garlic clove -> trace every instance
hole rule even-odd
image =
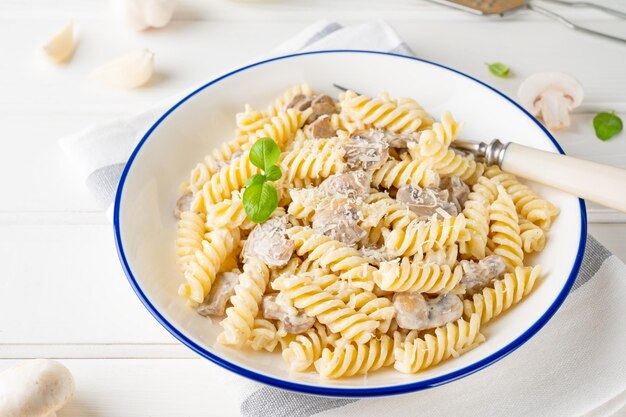
[[[146,84],[153,74],[154,62],[154,53],[147,49],[139,49],[131,52],[109,62],[98,68],[91,73],[92,78],[114,87],[125,88],[135,88]]]
[[[160,28],[165,26],[169,23],[178,4],[177,0],[111,0],[111,5],[120,20],[125,21],[128,26],[137,31],[144,30],[151,27]]]
[[[42,54],[52,62],[57,63],[61,63],[67,60],[72,54],[75,44],[74,29],[73,20],[70,19],[63,28],[42,45],[39,49]]]

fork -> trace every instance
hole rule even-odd
[[[490,143],[455,140],[450,147],[457,151],[473,155],[475,159],[488,165],[497,165],[505,171],[520,177],[555,188],[576,196],[626,213],[626,170],[564,155],[541,150],[514,143],[503,143],[497,138]]]

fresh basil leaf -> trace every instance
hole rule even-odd
[[[490,72],[494,75],[498,77],[505,78],[509,76],[510,70],[507,66],[501,63],[497,62],[495,63],[487,63],[488,68]]]
[[[614,112],[603,112],[599,113],[595,116],[593,120],[593,124],[595,131],[597,137],[602,140],[605,141],[611,138],[620,133],[623,129],[623,123],[621,119]]]
[[[270,181],[275,181],[279,179],[282,175],[282,171],[277,165],[273,165],[269,167],[265,173],[265,178]]]
[[[277,162],[280,156],[280,150],[276,143],[273,139],[265,137],[257,140],[252,147],[250,151],[250,160],[252,164],[261,169],[266,170]]]
[[[262,174],[256,174],[249,178],[245,184],[246,187],[255,184],[261,184],[265,182],[266,180],[266,176]]]
[[[261,223],[268,219],[277,207],[278,205],[278,198],[276,190],[272,184],[267,182],[260,184],[254,184],[245,189],[243,196],[243,201],[244,209],[248,217],[255,223]]]

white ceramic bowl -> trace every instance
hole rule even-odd
[[[446,383],[478,371],[507,355],[529,339],[549,320],[567,296],[579,269],[585,244],[586,232],[585,208],[581,199],[533,183],[533,188],[558,206],[562,212],[550,232],[546,250],[529,261],[543,265],[545,278],[523,302],[481,329],[487,340],[474,350],[416,375],[404,375],[391,368],[375,372],[367,376],[327,381],[312,373],[291,373],[278,353],[261,353],[228,349],[215,344],[220,325],[196,314],[176,292],[182,277],[176,265],[174,247],[176,221],[172,213],[180,183],[187,179],[190,170],[211,150],[230,137],[235,126],[234,115],[247,103],[261,109],[284,90],[295,83],[308,82],[318,91],[335,96],[338,92],[331,84],[336,83],[370,95],[386,90],[393,96],[415,97],[436,118],[445,110],[450,110],[456,119],[464,122],[463,139],[489,140],[495,137],[524,144],[545,150],[562,152],[557,143],[539,123],[510,99],[492,88],[460,72],[432,63],[408,57],[364,51],[326,51],[287,56],[257,63],[229,73],[199,88],[171,108],[153,125],[134,150],[125,169],[118,189],[114,214],[115,236],[122,264],[133,288],[143,303],[160,323],[179,340],[202,356],[245,377],[286,389],[322,395],[366,397],[410,392]]]

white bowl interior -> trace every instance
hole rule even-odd
[[[183,278],[176,265],[174,249],[176,221],[172,214],[180,183],[187,179],[191,169],[211,150],[232,137],[235,126],[234,115],[247,103],[261,109],[293,83],[308,82],[318,91],[335,96],[338,92],[331,83],[342,85],[371,96],[387,90],[392,96],[407,96],[415,98],[436,118],[449,109],[457,120],[465,122],[461,137],[476,140],[489,140],[495,137],[550,151],[557,151],[548,136],[534,121],[508,100],[486,87],[460,74],[428,63],[388,55],[343,52],[295,56],[264,63],[235,73],[199,91],[166,116],[144,142],[132,163],[124,184],[119,207],[120,242],[131,272],[141,290],[158,311],[173,327],[203,348],[240,367],[281,380],[308,385],[334,387],[338,389],[386,387],[427,380],[466,368],[510,345],[542,317],[561,293],[576,261],[582,229],[581,210],[577,198],[534,183],[533,188],[560,208],[562,212],[550,232],[546,249],[529,261],[544,266],[544,278],[538,287],[525,301],[483,328],[487,341],[472,351],[417,375],[403,375],[389,368],[366,376],[329,381],[321,380],[316,374],[291,373],[279,354],[240,351],[216,346],[215,342],[220,326],[196,314],[176,292]]]

